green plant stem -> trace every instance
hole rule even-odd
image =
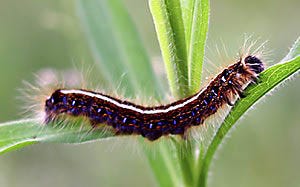
[[[176,159],[175,159],[173,154],[172,154],[174,151],[170,145],[165,143],[166,142],[159,142],[156,148],[157,148],[157,155],[152,152],[147,152],[143,146],[143,148],[147,156],[150,165],[160,187],[161,186],[170,186],[179,187],[183,185],[183,181],[181,173],[178,173],[178,169],[176,163]]]

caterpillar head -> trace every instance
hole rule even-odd
[[[246,57],[245,56],[244,62],[247,67],[251,69],[250,70],[256,73],[257,74],[261,73],[265,68],[263,63],[260,59],[255,56],[250,55]]]

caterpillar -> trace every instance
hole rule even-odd
[[[264,70],[264,64],[259,58],[253,55],[249,55],[244,57],[240,57],[237,62],[227,67],[220,73],[203,89],[193,95],[166,105],[147,107],[123,100],[118,99],[105,94],[95,92],[83,89],[68,89],[60,88],[55,90],[46,100],[44,104],[44,108],[45,116],[44,120],[45,124],[52,122],[58,118],[61,114],[73,116],[85,116],[89,121],[92,127],[95,128],[102,124],[112,127],[116,135],[140,135],[151,141],[156,140],[163,136],[170,135],[184,135],[190,127],[202,125],[208,117],[216,113],[218,109],[224,105],[228,105],[233,106],[239,98],[245,97],[244,90],[249,84],[258,82],[260,73]]]

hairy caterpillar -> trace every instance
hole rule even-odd
[[[226,68],[213,79],[206,88],[191,96],[177,101],[173,103],[166,105],[151,107],[147,107],[139,105],[126,101],[120,100],[104,94],[82,89],[63,89],[65,88],[56,89],[47,99],[44,106],[45,116],[44,120],[46,124],[55,120],[59,115],[63,114],[73,116],[84,116],[88,118],[93,128],[95,128],[100,124],[105,124],[112,127],[117,135],[129,135],[133,134],[140,135],[152,141],[157,139],[164,135],[175,134],[184,135],[189,127],[201,125],[210,116],[217,112],[218,108],[226,104],[233,106],[237,98],[244,97],[243,91],[248,84],[257,82],[259,73],[264,70],[264,65],[260,59],[252,54],[239,59],[236,63]]]

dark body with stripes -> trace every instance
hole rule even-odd
[[[241,59],[236,63],[223,70],[219,75],[213,79],[207,87],[194,95],[177,101],[173,103],[166,105],[151,107],[147,107],[135,104],[130,102],[117,99],[110,96],[86,90],[78,89],[58,89],[46,100],[45,105],[46,118],[45,121],[47,123],[56,119],[59,115],[64,114],[74,116],[86,116],[93,127],[97,127],[101,124],[105,124],[113,128],[117,135],[129,135],[134,134],[141,135],[152,141],[157,139],[163,135],[176,134],[184,135],[188,128],[192,126],[197,126],[203,124],[204,120],[215,113],[222,105],[227,104],[232,106],[238,98],[244,97],[243,92],[244,88],[249,84],[257,81],[259,73],[264,70],[264,65],[256,56],[248,56],[245,58]]]

